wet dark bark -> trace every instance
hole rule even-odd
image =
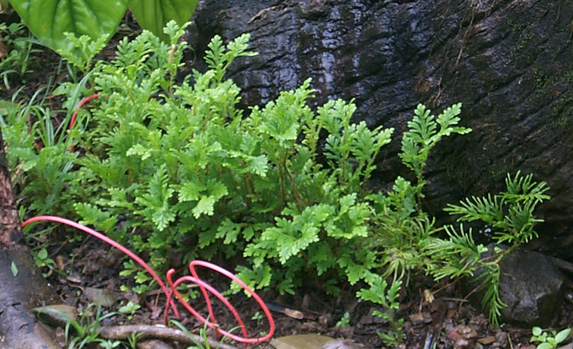
[[[453,103],[462,102],[462,125],[474,129],[471,134],[447,138],[432,151],[426,171],[425,209],[444,223],[452,221],[442,210],[447,203],[455,203],[468,196],[481,196],[502,190],[506,173],[533,173],[535,180],[549,182],[552,199],[541,206],[537,212],[546,222],[538,227],[541,237],[533,241],[540,250],[567,259],[573,258],[573,122],[573,2],[565,0],[482,0],[478,1],[458,0],[260,0],[210,0],[201,2],[195,17],[199,41],[194,46],[196,54],[202,53],[213,34],[219,34],[227,41],[243,33],[251,33],[250,49],[259,52],[258,56],[241,59],[231,65],[228,75],[243,89],[242,100],[243,106],[264,104],[276,98],[281,90],[293,90],[311,76],[316,93],[315,104],[321,104],[330,98],[354,99],[357,105],[356,120],[364,120],[371,126],[395,127],[394,141],[382,151],[372,185],[385,189],[399,175],[411,179],[411,173],[402,165],[398,156],[401,134],[405,130],[417,104],[422,102],[437,113]]]
[[[37,321],[31,311],[34,307],[54,303],[56,298],[46,281],[38,270],[23,241],[17,207],[12,190],[11,182],[4,151],[4,143],[0,131],[0,280],[2,284],[0,288],[0,348],[40,348],[44,349],[58,348],[45,328]]]

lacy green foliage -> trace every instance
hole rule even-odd
[[[401,158],[416,173],[417,184],[398,176],[391,192],[374,194],[365,185],[375,168],[374,162],[382,147],[390,142],[393,129],[369,129],[364,122],[349,122],[356,108],[352,102],[330,101],[313,112],[306,103],[313,93],[308,79],[299,89],[281,93],[278,99],[261,108],[255,106],[246,117],[236,106],[240,90],[232,81],[223,79],[227,68],[237,57],[254,55],[247,51],[247,34],[225,45],[217,35],[209,45],[206,60],[209,69],[203,73],[196,71],[178,84],[175,79],[186,45],[178,41],[184,29],[172,23],[165,28],[171,43],[165,43],[148,31],[131,41],[124,39],[119,43],[115,60],[108,63],[100,62],[86,76],[102,98],[92,103],[91,113],[80,114],[73,132],[58,136],[61,145],[46,146],[41,152],[56,151],[75,165],[62,173],[66,190],[59,195],[68,203],[77,202],[72,211],[89,224],[134,248],[137,252],[149,254],[153,267],[167,268],[172,252],[186,253],[186,259],[242,255],[252,264],[236,268],[243,280],[255,288],[276,285],[280,292],[293,293],[310,275],[329,292],[337,293],[341,283],[371,282],[374,274],[393,275],[395,282],[424,265],[420,244],[436,230],[432,221],[418,206],[423,187],[423,169],[431,148],[445,136],[470,131],[457,126],[460,104],[449,108],[436,118],[424,106],[419,105],[402,142]],[[38,152],[28,145],[29,158],[11,154],[30,167]],[[93,45],[84,40],[75,40],[75,45],[89,53]],[[43,175],[25,168],[30,184]],[[136,280],[142,284],[151,281],[144,273],[137,273]],[[67,153],[72,143],[81,150],[82,156]],[[58,214],[70,216],[70,205],[58,208]],[[124,275],[138,270],[134,265],[126,263]]]
[[[458,116],[461,110],[461,103],[447,109],[436,118],[431,112],[422,105],[417,106],[413,120],[408,123],[409,130],[403,134],[400,156],[402,162],[417,176],[415,184],[398,175],[390,192],[371,194],[367,196],[375,213],[372,217],[371,231],[366,238],[361,241],[362,250],[375,251],[375,257],[366,271],[362,269],[366,274],[364,278],[369,287],[358,291],[357,297],[377,303],[386,310],[376,314],[387,319],[392,327],[391,331],[379,334],[386,345],[393,346],[402,342],[405,338],[402,321],[396,319],[395,310],[398,309],[397,293],[405,279],[407,285],[411,273],[434,267],[434,257],[427,246],[430,242],[447,244],[447,242],[432,236],[440,229],[434,227],[434,222],[421,208],[419,203],[423,195],[424,180],[423,173],[431,149],[444,137],[455,133],[460,134],[469,133],[470,129],[457,126],[460,120]],[[444,266],[456,269],[459,258],[456,247],[443,255],[452,263]],[[387,292],[387,277],[392,277],[393,282]],[[369,274],[371,270],[379,274]]]
[[[101,188],[102,194],[76,205],[77,213],[82,215],[85,223],[93,224],[115,236],[125,236],[138,251],[151,253],[152,264],[157,267],[167,266],[166,257],[174,250],[188,251],[188,258],[210,258],[217,252],[228,257],[241,254],[253,260],[252,268],[240,267],[240,276],[258,288],[268,286],[274,278],[281,292],[293,292],[309,272],[320,276],[329,271],[346,274],[352,283],[358,282],[373,263],[375,256],[373,251],[355,251],[357,239],[367,236],[371,210],[363,195],[364,185],[374,168],[374,160],[381,147],[389,142],[392,130],[380,128],[369,130],[365,123],[351,124],[350,119],[355,109],[352,103],[332,100],[314,112],[305,103],[312,95],[309,79],[298,90],[282,93],[278,99],[261,108],[255,107],[246,118],[236,107],[240,89],[231,81],[223,79],[225,71],[235,58],[253,54],[246,51],[248,36],[244,35],[224,46],[219,36],[214,38],[205,57],[210,69],[206,73],[193,72],[193,86],[188,78],[180,84],[173,83],[185,44],[168,47],[148,32],[129,42],[125,40],[118,45],[117,59],[109,64],[101,64],[94,73],[96,89],[100,94],[109,96],[93,114],[90,129],[79,142],[87,154],[78,160],[81,183]],[[326,166],[317,162],[319,134],[325,130],[328,134],[325,145]],[[123,232],[114,232],[115,216],[126,215]],[[182,32],[174,27],[167,27],[174,43]],[[329,288],[335,292],[336,287],[332,281]]]
[[[313,96],[309,79],[294,91],[282,92],[277,99],[244,115],[237,107],[240,89],[224,76],[229,65],[239,57],[255,55],[247,47],[248,35],[242,35],[225,46],[219,36],[213,38],[205,57],[209,69],[203,73],[196,71],[179,82],[175,80],[187,44],[178,42],[185,29],[172,22],[165,28],[168,44],[146,30],[132,41],[121,40],[114,61],[98,63],[77,87],[68,91],[72,101],[88,81],[102,97],[92,103],[91,113],[80,113],[74,131],[66,133],[70,112],[59,128],[52,127],[51,111],[32,102],[22,106],[7,102],[2,114],[3,131],[9,146],[7,151],[13,171],[23,174],[16,183],[22,187],[31,214],[49,213],[81,217],[82,223],[91,225],[148,257],[153,268],[166,269],[174,252],[184,253],[185,259],[242,256],[251,264],[236,267],[241,279],[254,288],[274,286],[282,293],[294,293],[295,288],[312,282],[335,294],[341,285],[362,282],[367,286],[357,296],[382,305],[393,329],[383,340],[400,342],[401,324],[396,318],[397,291],[408,282],[411,273],[424,270],[435,278],[471,276],[478,267],[487,268],[482,280],[487,292],[484,303],[490,307],[490,318],[495,322],[503,305],[499,297],[499,261],[506,252],[501,251],[495,260],[481,260],[484,247],[476,244],[463,227],[435,227],[434,221],[420,207],[425,182],[423,174],[431,149],[446,136],[469,133],[470,129],[458,126],[461,104],[456,104],[436,116],[419,104],[402,139],[400,159],[414,173],[415,183],[399,175],[390,191],[373,193],[366,184],[375,168],[374,162],[382,147],[390,142],[393,129],[369,129],[364,122],[349,122],[356,108],[352,102],[330,101],[313,111],[306,102]],[[496,229],[496,240],[517,246],[536,236],[533,225],[541,221],[532,215],[536,205],[547,199],[545,183],[538,184],[518,173],[514,178],[508,175],[506,192],[483,198],[472,198],[448,207],[448,212],[461,215],[460,221],[482,220]],[[132,263],[126,262],[122,276],[136,272],[135,280],[144,287],[153,281]],[[76,63],[88,68],[95,45],[81,38],[72,42],[79,49],[85,48],[85,59]],[[437,238],[434,233],[444,228],[449,239]],[[32,113],[39,119],[30,125],[26,116]],[[71,154],[71,144],[82,151]]]
[[[471,132],[471,129],[457,126],[460,120],[458,116],[461,111],[461,102],[448,108],[436,118],[432,115],[430,115],[431,111],[427,109],[421,104],[416,108],[413,120],[408,122],[409,131],[405,132],[402,141],[402,150],[400,154],[403,163],[415,173],[418,181],[417,186],[421,189],[424,184],[423,177],[423,173],[430,151],[444,136],[448,136],[453,133],[464,134]]]
[[[425,183],[423,173],[430,151],[444,137],[455,133],[460,134],[469,133],[470,129],[457,126],[460,120],[458,116],[461,110],[461,104],[455,104],[436,117],[422,105],[418,105],[412,121],[408,122],[409,130],[403,134],[401,151],[399,155],[405,165],[415,173],[417,182],[413,184],[399,175],[390,192],[373,194],[368,197],[372,202],[376,213],[372,227],[373,231],[368,240],[368,249],[376,251],[380,256],[381,265],[380,272],[384,277],[392,276],[394,280],[409,279],[410,271],[423,269],[427,263],[428,256],[423,253],[422,244],[426,243],[438,229],[434,227],[434,222],[421,208],[419,204],[420,200],[423,196],[423,187]]]
[[[454,227],[446,227],[446,231],[450,237],[450,240],[432,239],[427,240],[424,246],[426,253],[434,257],[426,270],[437,280],[447,277],[471,276],[478,269],[483,267],[485,271],[475,280],[481,282],[479,289],[486,291],[482,301],[484,308],[488,308],[490,321],[494,324],[499,324],[500,312],[502,308],[506,306],[501,299],[499,292],[500,272],[499,265],[503,257],[522,244],[538,236],[534,229],[534,225],[544,221],[534,216],[533,212],[537,205],[550,198],[546,193],[549,189],[545,182],[534,182],[531,174],[524,176],[518,171],[513,179],[509,173],[505,181],[507,189],[499,194],[482,197],[474,197],[463,200],[459,205],[449,205],[445,210],[451,214],[460,215],[458,222],[479,220],[496,229],[493,238],[498,244],[507,243],[511,246],[505,250],[496,246],[493,258],[481,258],[481,254],[488,250],[484,246],[475,244],[471,236],[471,230],[465,232],[462,224],[459,229],[459,233]]]
[[[73,49],[65,48],[67,49],[57,49],[57,53],[69,63],[80,70],[85,76],[91,70],[94,57],[104,48],[108,40],[108,36],[101,36],[94,40],[89,35],[82,35],[78,37],[74,32],[66,32],[64,35],[66,41],[70,44]]]
[[[424,254],[433,255],[432,262],[426,266],[426,271],[432,274],[437,281],[446,277],[450,277],[454,278],[464,276],[472,276],[475,270],[475,266],[480,262],[481,255],[488,250],[483,246],[475,244],[470,229],[468,233],[464,232],[462,227],[462,232],[458,232],[453,226],[446,226],[445,230],[450,239],[431,238],[423,242],[422,247]]]
[[[449,204],[445,211],[455,215],[462,215],[457,221],[471,221],[480,220],[488,224],[495,229],[495,238],[498,243],[508,243],[512,245],[519,245],[539,236],[533,229],[535,224],[544,221],[535,217],[533,211],[538,204],[550,198],[546,193],[549,189],[544,181],[539,183],[532,181],[532,174],[524,176],[518,171],[513,179],[509,174],[505,181],[507,190],[493,196],[468,198],[457,205]]]
[[[308,95],[308,82],[303,85],[305,97],[299,101],[284,93],[276,103],[269,104],[262,111],[255,109],[252,116],[253,124],[260,125],[262,133],[272,147],[269,156],[276,170],[273,176],[278,178],[281,209],[273,219],[275,224],[267,228],[245,249],[245,255],[253,258],[255,269],[276,259],[287,272],[281,278],[280,291],[293,292],[293,287],[301,284],[302,278],[294,276],[301,275],[310,265],[314,270],[313,274],[320,276],[330,270],[340,268],[346,275],[350,283],[354,283],[363,278],[367,269],[373,266],[375,255],[370,251],[356,251],[355,247],[359,239],[368,236],[371,209],[360,193],[364,191],[363,185],[373,169],[372,163],[380,148],[389,142],[392,130],[377,129],[369,131],[364,124],[350,124],[349,120],[355,109],[354,105],[339,101],[331,101],[320,107],[315,117],[303,103]],[[328,163],[325,168],[316,161],[316,146],[321,129],[328,131],[324,153]],[[300,112],[281,112],[299,104]],[[297,114],[305,117],[302,122],[295,119]],[[335,285],[331,284],[330,291],[336,291]],[[280,119],[269,117],[283,114]],[[271,190],[270,194],[276,195],[276,190]],[[303,142],[297,142],[300,136]]]
[[[46,95],[42,96],[43,89],[39,89],[32,97],[28,103],[4,102],[0,115],[0,123],[5,141],[7,145],[6,151],[10,167],[14,176],[12,180],[14,185],[20,188],[20,199],[19,204],[38,214],[58,214],[62,212],[69,212],[71,205],[68,201],[67,191],[75,184],[75,177],[72,172],[73,162],[76,156],[68,151],[69,142],[65,138],[65,125],[54,127],[51,117],[53,112],[44,104]],[[13,100],[18,98],[15,94]],[[35,121],[30,124],[30,119]]]
[[[388,321],[392,330],[384,333],[380,332],[378,334],[385,344],[392,347],[402,343],[406,338],[406,334],[403,325],[403,319],[397,319],[395,312],[399,307],[399,292],[402,286],[401,280],[393,282],[388,288],[388,282],[378,275],[374,275],[370,285],[370,289],[363,289],[358,292],[357,296],[364,300],[372,302],[380,305],[386,310],[383,312],[375,310],[372,315],[379,316]]]

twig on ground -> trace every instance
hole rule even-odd
[[[173,341],[188,344],[195,344],[194,340],[182,331],[180,330],[160,326],[144,325],[128,325],[126,326],[106,326],[99,328],[101,330],[99,334],[101,338],[115,340],[127,340],[132,334],[137,334],[139,340],[150,339],[159,339]],[[217,342],[207,339],[209,345],[214,348],[227,349],[237,349],[235,347]],[[194,339],[200,343],[205,344],[205,340],[202,336],[193,335]]]

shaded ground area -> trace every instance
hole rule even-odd
[[[48,279],[58,290],[63,302],[80,310],[85,309],[91,304],[110,303],[103,307],[104,313],[115,312],[130,301],[142,307],[132,313],[117,314],[102,321],[101,326],[161,324],[166,299],[157,289],[138,295],[120,290],[121,285],[134,286],[133,276],[118,276],[122,269],[122,254],[89,236],[81,242],[65,244],[59,251],[54,249],[55,268]],[[532,329],[507,326],[492,329],[486,317],[464,300],[456,283],[431,285],[426,279],[417,279],[412,281],[410,294],[404,294],[398,316],[405,318],[404,326],[408,336],[405,348],[427,348],[434,337],[436,348],[499,348],[536,347],[528,345]],[[275,338],[292,335],[312,333],[326,336],[357,345],[348,347],[381,348],[385,346],[377,335],[378,332],[390,330],[387,321],[372,315],[373,311],[381,309],[372,304],[356,301],[355,296],[356,289],[347,289],[339,297],[332,297],[310,290],[300,290],[293,296],[281,296],[272,292],[261,292],[261,296],[271,307],[276,326]],[[262,337],[269,329],[269,325],[260,309],[253,300],[241,293],[228,296],[246,324],[250,337]],[[215,305],[215,316],[223,329],[238,333],[237,324],[231,312],[213,298]],[[206,273],[201,277],[219,290],[227,290],[229,280],[214,273]],[[195,333],[200,333],[205,326],[183,310],[180,322]],[[198,297],[190,300],[190,304],[206,318],[208,313],[205,303],[194,285],[189,290]],[[559,323],[554,327],[563,328],[570,326],[571,303],[567,303],[562,309]],[[437,293],[431,304],[424,293],[426,289]],[[63,329],[59,328],[55,333],[63,342]],[[188,274],[187,270],[178,270],[178,275]],[[259,347],[273,347],[266,343]],[[229,345],[240,346],[226,341]],[[224,265],[231,270],[231,265]],[[212,331],[207,331],[213,337]]]
[[[48,253],[45,260],[52,259],[42,269],[49,281],[57,290],[62,303],[75,308],[78,312],[89,311],[88,318],[93,319],[94,309],[90,304],[102,303],[102,314],[113,313],[130,302],[140,308],[104,318],[100,326],[161,324],[165,298],[160,292],[152,290],[140,295],[122,291],[121,286],[134,286],[133,275],[120,276],[123,266],[123,254],[94,238],[60,230],[50,242],[45,237],[30,235],[29,244],[31,248],[46,247]],[[402,295],[398,316],[405,319],[404,326],[408,336],[405,348],[506,348],[527,347],[532,329],[507,326],[492,329],[485,317],[465,300],[458,283],[446,283],[434,284],[426,278],[417,278],[411,281],[409,292]],[[311,333],[320,334],[341,340],[335,348],[350,348],[354,347],[379,348],[384,346],[377,333],[389,330],[388,323],[381,318],[373,315],[374,310],[382,310],[365,302],[357,302],[355,295],[358,288],[344,289],[339,297],[332,297],[310,289],[300,290],[293,296],[282,296],[273,292],[262,292],[261,297],[272,306],[277,330],[274,337]],[[11,88],[0,91],[0,97],[9,101],[16,92],[19,98],[31,97],[39,88],[49,85],[53,90],[57,85],[56,81],[66,80],[66,72],[58,56],[53,53],[43,51],[31,57],[30,73],[22,77],[10,76]],[[252,300],[239,293],[229,297],[245,321],[251,337],[261,336],[270,329],[263,314]],[[229,330],[237,326],[232,313],[220,304],[215,305],[215,316],[221,327]],[[571,303],[565,303],[555,328],[571,327]],[[184,311],[180,322],[195,333],[199,333],[204,326]],[[211,285],[222,290],[228,288],[228,280],[208,272],[204,277]],[[208,314],[204,300],[199,297],[189,302],[204,316]],[[53,331],[60,344],[65,347],[65,331],[61,327]],[[57,97],[49,97],[48,101],[53,111],[61,107],[61,100]],[[104,59],[113,52],[115,38],[108,48],[99,55],[98,59]],[[235,265],[228,261],[216,261],[223,267],[233,270]],[[423,293],[426,289],[436,293],[433,300]],[[197,294],[197,288],[189,288],[188,294]],[[177,270],[179,275],[187,274],[186,269]],[[267,342],[259,347],[271,347]],[[227,342],[228,345],[241,346]],[[187,347],[180,344],[176,347]],[[54,122],[58,122],[56,114]]]

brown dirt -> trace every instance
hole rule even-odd
[[[492,329],[484,315],[463,299],[455,285],[436,284],[432,288],[426,279],[412,280],[409,294],[404,294],[398,316],[404,318],[408,336],[405,348],[423,348],[431,333],[436,337],[436,348],[508,348],[527,347],[531,333],[530,329],[507,326]],[[160,292],[154,291],[141,295],[120,291],[120,285],[133,286],[133,278],[129,276],[118,276],[122,268],[121,255],[92,237],[87,237],[72,248],[73,258],[69,256],[71,246],[66,246],[52,255],[63,274],[52,272],[49,281],[57,287],[63,303],[73,306],[80,310],[98,301],[86,291],[91,288],[98,288],[115,295],[117,300],[113,305],[103,308],[105,312],[116,312],[121,305],[131,301],[141,306],[131,320],[120,314],[107,318],[101,325],[146,325],[163,323],[162,314],[166,298]],[[298,334],[317,333],[337,339],[347,339],[366,348],[385,348],[376,332],[388,331],[388,324],[379,317],[372,316],[372,311],[381,309],[365,302],[357,302],[354,296],[356,289],[347,289],[338,297],[332,297],[310,290],[300,290],[293,296],[281,296],[273,292],[260,292],[261,296],[266,302],[298,311],[302,318],[297,318],[277,312],[272,312],[276,327],[274,338]],[[246,323],[250,337],[259,337],[270,329],[260,309],[253,300],[240,293],[228,297]],[[221,327],[228,331],[238,326],[231,313],[217,301],[214,301],[216,318]],[[207,273],[200,276],[219,290],[225,290],[229,280],[214,273]],[[180,322],[197,333],[205,326],[183,310]],[[189,303],[205,317],[209,317],[205,302],[200,296]],[[567,327],[571,304],[563,308],[558,328]],[[423,298],[423,289],[440,290],[431,304]],[[350,315],[348,324],[337,324],[347,311]],[[260,344],[260,348],[271,348],[270,344]],[[184,275],[186,271],[180,270],[177,275]]]

